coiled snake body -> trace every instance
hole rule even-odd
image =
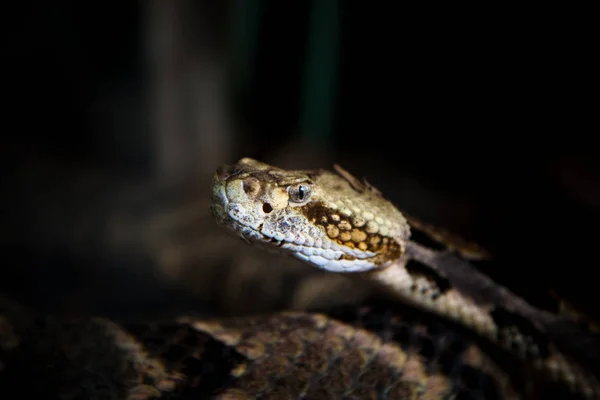
[[[337,173],[322,170],[306,171],[283,170],[245,157],[234,165],[221,167],[214,176],[211,209],[219,224],[246,242],[266,250],[291,255],[321,269],[350,276],[378,287],[383,295],[360,306],[353,305],[319,312],[292,312],[214,320],[201,320],[189,317],[145,323],[117,322],[99,318],[74,320],[35,315],[6,299],[0,299],[0,394],[16,391],[21,395],[43,395],[47,398],[112,398],[142,399],[159,398],[285,399],[296,398],[413,399],[474,398],[600,398],[600,385],[594,368],[598,355],[597,344],[568,319],[537,309],[481,274],[467,261],[485,254],[400,212],[373,187],[336,166]],[[446,250],[436,251],[414,242],[411,235],[417,229],[446,245]]]
[[[562,337],[551,338],[558,324],[570,325],[555,315],[536,309],[478,272],[466,261],[449,252],[437,252],[410,240],[411,225],[426,230],[431,235],[440,239],[441,234],[415,220],[406,217],[369,184],[358,180],[337,165],[335,173],[323,170],[307,171],[292,171],[279,169],[246,157],[234,165],[222,167],[215,175],[213,190],[213,211],[219,222],[247,242],[274,251],[294,256],[314,266],[333,272],[351,274],[374,284],[400,300],[465,326],[523,362],[528,368],[546,377],[548,382],[563,382],[574,392],[591,397],[599,395],[597,378],[580,366],[565,349],[568,342],[579,338],[579,332],[571,325],[570,336],[561,332]],[[463,246],[453,247],[466,258],[483,255]],[[445,238],[451,246],[452,240]]]

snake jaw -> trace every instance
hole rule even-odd
[[[266,218],[262,221],[254,217],[252,212],[242,204],[233,202],[227,197],[226,185],[214,185],[212,211],[219,224],[224,227],[232,234],[248,244],[258,244],[265,249],[273,253],[281,253],[292,256],[319,268],[333,272],[363,272],[377,266],[367,259],[376,254],[359,252],[337,244],[331,244],[328,239],[320,229],[314,228],[305,233],[291,229],[296,226],[306,226],[306,221],[300,221],[298,217],[282,210],[275,219]],[[250,206],[250,210],[257,208]],[[367,258],[360,259],[361,255]]]

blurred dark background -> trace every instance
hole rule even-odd
[[[596,96],[598,67],[593,42],[595,27],[585,10],[557,8],[422,6],[325,0],[304,2],[155,0],[144,2],[9,2],[2,11],[3,131],[0,143],[2,166],[2,253],[0,289],[40,310],[117,314],[181,308],[211,315],[262,311],[301,305],[283,296],[309,268],[294,264],[287,279],[266,284],[265,276],[281,272],[274,258],[259,259],[260,254],[222,235],[207,212],[210,175],[220,165],[248,156],[291,168],[329,167],[337,162],[359,177],[365,177],[404,210],[481,243],[497,257],[498,265],[485,271],[535,303],[551,309],[552,292],[595,313],[598,234],[600,223],[600,171]]]

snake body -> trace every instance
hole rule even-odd
[[[418,399],[471,398],[511,399],[524,398],[518,394],[539,395],[569,392],[567,387],[535,385],[543,381],[513,357],[506,357],[489,346],[470,339],[457,327],[450,327],[437,320],[375,302],[370,305],[342,307],[331,313],[284,312],[261,316],[208,320],[191,317],[149,322],[113,321],[102,318],[73,319],[34,315],[5,300],[0,303],[0,388],[3,393],[18,394],[18,398],[97,399],[251,399],[255,398],[278,399],[304,398],[309,399]]]
[[[235,165],[222,167],[215,175],[213,186],[213,212],[219,222],[248,243],[296,257],[308,263],[331,272],[351,274],[375,284],[390,294],[421,309],[462,324],[516,356],[551,380],[564,382],[574,391],[590,397],[600,396],[598,379],[578,363],[566,348],[569,341],[579,338],[579,331],[571,325],[569,329],[573,337],[551,337],[556,326],[570,324],[557,316],[537,309],[481,274],[467,262],[448,252],[437,252],[410,240],[411,227],[406,217],[373,186],[357,179],[337,165],[337,173],[321,170],[304,171],[284,170],[245,157]],[[416,261],[420,268],[412,267]]]
[[[596,345],[567,319],[537,309],[478,272],[467,260],[488,256],[482,250],[404,214],[369,184],[358,180],[338,166],[335,173],[323,170],[301,171],[284,170],[250,159],[242,159],[236,164],[218,169],[213,180],[211,210],[219,224],[251,245],[291,256],[335,274],[344,274],[379,289],[379,295],[363,303],[331,309],[281,312],[264,315],[209,319],[187,315],[156,320],[109,320],[105,318],[71,318],[34,312],[0,295],[0,393],[63,399],[254,399],[488,399],[599,398],[600,387],[594,366]],[[445,245],[445,250],[434,250],[414,241],[418,231]]]

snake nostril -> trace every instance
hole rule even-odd
[[[269,213],[273,210],[272,206],[268,203],[264,203],[262,208],[265,213]]]

